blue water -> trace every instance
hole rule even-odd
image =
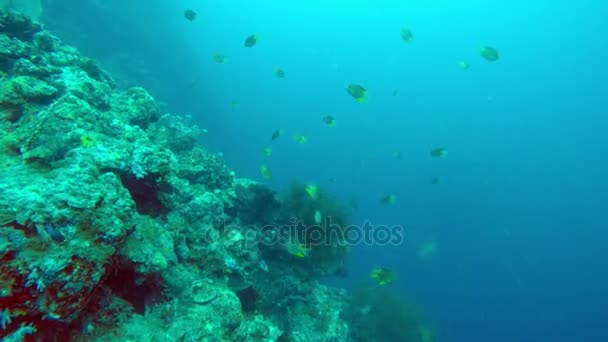
[[[98,12],[66,0],[69,5],[53,24],[86,53],[99,57],[114,74],[124,74],[123,82],[143,85],[171,111],[188,114],[209,132],[200,141],[211,150],[223,152],[228,164],[240,176],[261,180],[279,192],[293,179],[318,183],[346,202],[355,198],[360,205],[352,221],[404,225],[407,240],[400,246],[355,246],[350,261],[349,278],[327,280],[349,288],[366,279],[371,268],[382,264],[398,275],[394,286],[418,305],[439,341],[608,341],[605,319],[608,305],[608,222],[607,140],[608,125],[608,3],[604,1],[484,1],[472,0],[366,1],[274,0],[142,1],[107,1]],[[369,90],[369,101],[360,105],[344,91],[348,83],[359,83]],[[275,128],[284,129],[287,134],[273,144],[273,156],[265,161],[257,151],[268,144]],[[497,47],[501,59],[490,63],[479,57],[479,47],[486,45]],[[430,158],[430,149],[444,146],[450,154],[444,159]],[[423,259],[416,254],[428,242],[435,242],[435,252]],[[329,130],[320,120],[328,112],[337,119],[337,127]],[[254,33],[261,37],[257,46],[245,49],[243,39]],[[411,28],[415,39],[408,44],[399,37],[401,27]],[[304,133],[310,140],[305,146],[293,143],[291,134]],[[197,11],[198,19],[190,23],[182,17],[185,7]],[[381,205],[380,199],[387,194],[398,195],[395,206]],[[263,179],[258,171],[265,162],[274,174],[271,180]],[[62,20],[81,26],[81,36],[61,25]],[[225,54],[229,61],[221,66],[211,59],[215,53]],[[286,79],[277,79],[272,73],[275,66],[285,69]],[[443,176],[443,185],[430,184],[433,176]],[[469,71],[458,68],[459,61],[471,63]],[[394,151],[403,152],[400,161],[391,156]]]

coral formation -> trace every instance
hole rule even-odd
[[[136,341],[429,341],[413,310],[401,304],[386,288],[366,290],[351,297],[343,290],[319,284],[319,277],[339,271],[349,249],[339,236],[348,222],[343,208],[327,194],[313,185],[293,183],[284,199],[265,186],[249,179],[236,178],[221,156],[196,145],[203,130],[189,123],[184,116],[161,112],[154,98],[143,88],[118,89],[113,79],[94,60],[87,58],[20,14],[0,12],[0,229],[0,337],[4,341],[20,341],[32,335],[41,340]],[[289,227],[286,243],[268,243],[268,232],[283,233],[269,228]],[[295,254],[287,247],[296,241],[303,252]],[[320,231],[327,240],[315,240],[312,230]]]
[[[0,244],[0,337],[17,341],[28,335],[92,341],[139,340],[222,341],[347,341],[350,328],[340,315],[346,304],[347,293],[318,284],[317,275],[328,273],[343,257],[343,246],[331,246],[335,257],[319,249],[298,270],[293,261],[259,244],[261,227],[279,222],[292,213],[311,220],[308,202],[285,204],[278,200],[270,189],[250,180],[236,178],[220,156],[195,145],[202,130],[175,114],[162,114],[153,97],[142,88],[117,89],[110,76],[95,63],[21,15],[2,13],[0,17]],[[314,205],[337,217],[339,212],[322,196]],[[298,204],[309,209],[296,211]]]

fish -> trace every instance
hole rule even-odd
[[[466,61],[462,61],[458,63],[459,68],[463,70],[468,70],[470,67],[469,63],[465,62]]]
[[[258,152],[264,157],[270,157],[272,154],[272,148],[270,147],[264,147]]]
[[[443,184],[444,180],[442,176],[436,176],[431,179],[431,184],[436,185],[438,185]]]
[[[430,155],[433,157],[442,158],[446,157],[448,153],[446,149],[444,148],[435,148],[431,150]]]
[[[259,36],[255,34],[253,34],[246,38],[246,39],[244,42],[244,46],[250,48],[256,45],[259,39]]]
[[[227,60],[226,56],[222,54],[216,54],[213,56],[213,60],[217,63],[220,64],[224,64]]]
[[[382,198],[381,202],[384,204],[389,205],[393,205],[395,204],[397,200],[397,196],[393,194],[391,194]]]
[[[263,177],[267,179],[271,179],[272,177],[271,171],[270,170],[267,165],[264,164],[260,166],[260,172]]]
[[[274,71],[274,75],[278,78],[285,78],[285,71],[283,69],[279,68],[275,68]]]
[[[309,184],[305,186],[305,191],[309,196],[310,198],[314,200],[318,199],[319,195],[319,191],[318,187],[314,184]]]
[[[403,41],[410,42],[412,41],[414,36],[411,30],[406,28],[401,28],[400,35]]]
[[[235,100],[231,101],[231,106],[234,108],[238,108],[239,106],[239,102]]]
[[[362,86],[358,84],[352,83],[348,85],[346,89],[348,94],[352,96],[357,102],[362,103],[367,99],[367,90]]]
[[[184,10],[184,16],[187,20],[192,22],[192,21],[196,20],[197,14],[196,12],[191,9],[188,9]]]
[[[322,216],[321,211],[317,209],[316,211],[315,209],[314,217],[315,223],[320,224],[322,221]]]
[[[296,135],[295,133],[293,137],[295,142],[299,144],[306,144],[308,142],[308,138],[305,136],[301,134],[297,133]]]
[[[301,243],[296,241],[297,242],[289,241],[286,246],[287,252],[299,258],[303,258],[307,256],[310,251],[311,250]]]
[[[438,247],[438,243],[435,239],[431,239],[419,247],[416,254],[419,259],[427,259],[433,256],[437,253]]]
[[[496,48],[488,46],[484,46],[480,48],[480,53],[481,57],[491,62],[496,61],[499,59],[499,54]]]
[[[272,142],[273,141],[277,139],[282,136],[283,132],[283,130],[281,129],[276,129],[273,133],[271,137]]]
[[[398,159],[402,159],[402,153],[399,151],[395,151],[396,152],[393,152],[392,156],[394,157],[392,158]]]
[[[395,89],[392,94],[392,96],[397,96],[399,94],[399,90],[397,89]]]
[[[328,114],[322,117],[322,121],[324,122],[326,126],[331,128],[336,126],[336,119],[332,116]]]
[[[389,284],[394,280],[394,276],[393,272],[383,267],[377,267],[372,270],[369,277],[377,281],[379,285],[383,286]]]

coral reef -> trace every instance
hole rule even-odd
[[[117,89],[110,76],[97,64],[23,16],[0,12],[0,253],[0,337],[9,341],[31,336],[93,341],[127,340],[232,341],[348,341],[349,326],[341,316],[347,302],[347,293],[318,284],[317,276],[331,272],[344,256],[344,248],[338,245],[311,255],[311,259],[299,260],[259,243],[261,227],[279,223],[300,204],[283,204],[269,188],[250,180],[236,178],[220,156],[195,145],[201,130],[177,115],[161,113],[153,97],[143,88]],[[339,213],[325,197],[313,204],[328,212]],[[297,214],[310,220],[309,208]],[[305,266],[293,266],[302,260]]]

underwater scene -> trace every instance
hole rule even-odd
[[[0,341],[124,341],[431,342],[608,341],[608,152],[608,2],[597,0],[564,1],[398,0],[0,0]]]

